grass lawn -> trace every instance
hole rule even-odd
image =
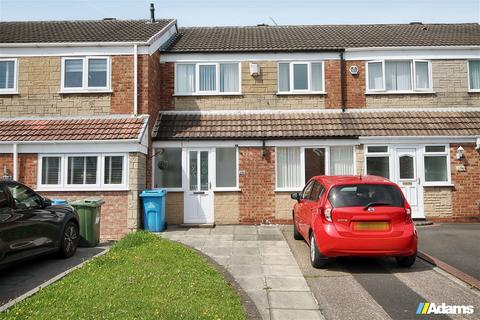
[[[73,272],[60,281],[46,288],[1,314],[0,319],[133,319],[245,319],[245,313],[239,297],[219,273],[192,250],[145,232],[138,232],[128,235],[120,241],[105,255],[89,262],[82,268]]]

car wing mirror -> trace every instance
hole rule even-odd
[[[52,206],[52,202],[51,200],[47,198],[43,198],[42,201],[43,199],[42,203],[43,201],[43,207],[46,208],[44,207],[48,207]]]
[[[293,192],[295,193],[291,193],[291,197],[293,200],[300,201],[301,199],[300,194],[297,192]]]

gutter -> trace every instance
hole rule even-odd
[[[13,146],[13,177],[14,181],[18,181],[18,147],[17,143],[14,143]]]
[[[342,112],[345,112],[346,110],[347,99],[346,94],[346,83],[345,70],[346,66],[344,54],[346,49],[342,49],[340,52],[340,70],[341,90],[341,100]]]
[[[133,109],[134,116],[138,116],[138,47],[136,43],[134,46],[134,95],[133,100],[134,98],[134,104]]]

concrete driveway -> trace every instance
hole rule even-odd
[[[76,266],[98,254],[106,250],[106,247],[95,247],[93,248],[78,248],[76,254],[72,257],[68,259],[62,259],[55,256],[57,255],[49,255],[37,258],[20,263],[0,271],[0,306],[24,294],[60,274]]]
[[[193,247],[213,258],[216,262],[225,267],[255,303],[263,319],[291,319],[314,320],[323,319],[317,303],[312,294],[293,255],[278,226],[218,226],[212,229],[208,228],[174,229],[170,228],[162,234],[163,237],[180,242]]]
[[[396,319],[400,320],[413,319],[451,319],[445,315],[415,315],[420,302],[429,302],[438,304],[445,303],[449,305],[473,305],[475,309],[475,314],[470,316],[458,315],[450,316],[454,319],[478,319],[480,310],[480,295],[478,291],[470,288],[449,275],[418,259],[412,268],[408,269],[399,268],[393,258],[370,259],[364,258],[345,258],[332,260],[325,269],[316,269],[311,266],[309,260],[309,248],[306,242],[302,240],[294,240],[292,226],[283,226],[282,231],[311,289],[319,304],[320,308],[326,319],[349,320]]]
[[[453,224],[439,224],[428,226],[417,227],[419,234],[419,250],[428,254],[460,270],[465,273],[470,275],[477,279],[480,279],[480,224],[476,223],[457,223]]]

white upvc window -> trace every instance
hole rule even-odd
[[[365,147],[365,171],[367,175],[372,175],[381,176],[391,180],[392,167],[391,169],[392,164],[391,160],[391,155],[389,147],[385,145],[369,145]]]
[[[378,60],[366,62],[366,81],[367,93],[403,93],[432,92],[432,81],[431,62],[427,60],[404,60]]]
[[[91,190],[123,190],[127,189],[128,183],[128,176],[127,155],[123,153],[115,153],[111,154],[39,154],[38,183],[38,190],[54,190],[59,191],[64,190],[76,191]]]
[[[223,62],[221,63],[179,63],[175,64],[175,95],[230,95],[241,94],[241,64],[238,62]]]
[[[215,149],[215,191],[239,191],[238,166],[238,147],[220,147]]]
[[[449,149],[449,145],[425,145],[424,148],[424,176],[425,186],[434,185],[436,186],[441,185],[451,185],[451,175]]]
[[[325,94],[325,86],[324,65],[323,61],[319,61],[315,62],[278,62],[278,94]]]
[[[0,59],[0,94],[8,94],[17,93],[17,85],[18,79],[17,80],[18,69],[18,63],[17,59],[12,59]]]
[[[98,56],[89,56],[87,57],[66,57],[62,58],[62,65],[61,88],[61,92],[103,92],[111,90],[111,61],[110,57]]]
[[[354,146],[320,146],[316,147],[276,147],[276,191],[297,191],[302,189],[305,184],[311,177],[319,175],[351,175],[355,174],[355,151]]]
[[[469,61],[468,62],[468,75],[469,91],[472,92],[480,92],[480,60],[471,60]]]

